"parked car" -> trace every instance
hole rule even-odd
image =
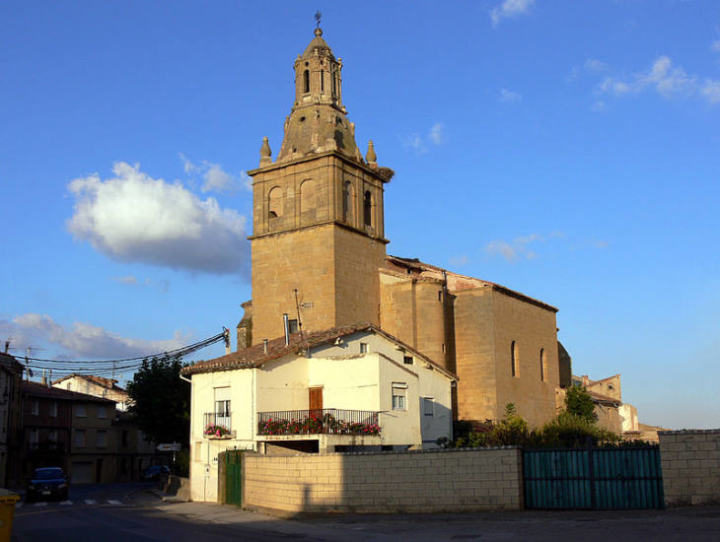
[[[169,467],[165,465],[155,465],[153,466],[147,467],[143,473],[143,480],[149,480],[156,481],[169,475],[170,471]]]
[[[61,467],[47,467],[35,469],[27,486],[26,499],[28,501],[39,499],[45,500],[55,498],[62,500],[67,500],[69,488],[69,479]]]

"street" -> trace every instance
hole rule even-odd
[[[336,515],[290,519],[282,519],[257,512],[243,511],[235,507],[204,503],[164,503],[152,490],[152,484],[114,484],[74,487],[67,502],[19,503],[15,515],[13,541],[95,542],[144,541],[226,541],[235,540],[264,541],[298,539],[309,540],[366,540],[379,541],[405,539],[419,540],[535,540],[555,542],[559,539],[591,541],[596,540],[720,541],[720,506],[675,509],[607,512],[543,512],[537,511],[418,515]]]

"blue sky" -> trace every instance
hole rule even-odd
[[[280,149],[283,122],[293,102],[293,61],[312,38],[314,10],[322,10],[324,37],[343,62],[343,97],[361,149],[373,138],[379,163],[397,171],[386,191],[386,230],[390,254],[411,257],[508,286],[558,307],[559,337],[573,357],[574,373],[599,378],[622,372],[624,400],[638,406],[641,422],[673,427],[720,427],[720,307],[720,259],[717,236],[720,224],[720,3],[713,1],[629,0],[565,1],[491,0],[468,2],[259,2],[3,2],[0,6],[0,192],[4,231],[0,248],[0,338],[12,337],[13,354],[22,354],[29,344],[40,357],[98,358],[134,356],[180,346],[234,327],[243,314],[239,304],[250,298],[247,234],[251,231],[251,197],[245,171],[257,167],[262,136],[268,136],[274,153]],[[219,345],[190,359],[223,353]]]

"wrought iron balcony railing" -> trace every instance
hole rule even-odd
[[[206,437],[229,437],[231,434],[231,414],[228,412],[213,412],[204,414],[204,428],[203,432]]]
[[[313,410],[299,410],[262,412],[258,413],[258,426],[257,430],[259,435],[329,434],[370,435],[379,435],[381,431],[378,420],[380,413],[371,411],[332,409],[315,409]]]

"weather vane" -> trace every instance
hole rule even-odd
[[[319,28],[320,26],[321,19],[322,15],[320,11],[319,10],[315,13],[314,17],[316,21],[316,28]]]

